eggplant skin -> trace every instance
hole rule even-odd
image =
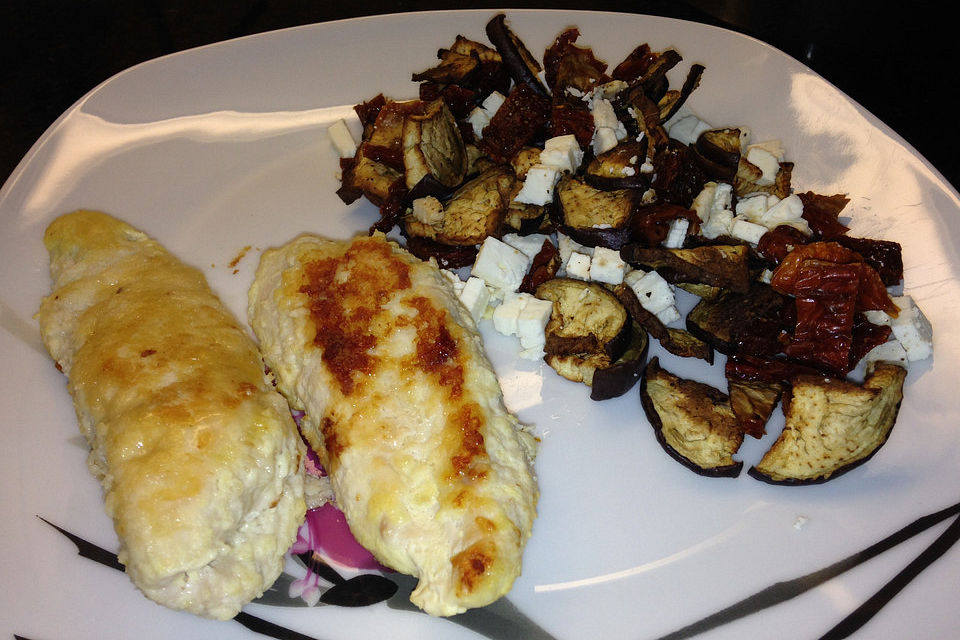
[[[648,351],[649,341],[647,332],[639,323],[632,322],[632,335],[630,345],[621,357],[616,362],[605,368],[594,370],[590,398],[595,401],[600,401],[622,396],[628,392],[638,382],[642,375]]]
[[[892,363],[879,363],[862,385],[839,379],[813,375],[799,375],[793,381],[791,395],[787,404],[785,426],[780,436],[760,461],[747,472],[751,477],[771,484],[786,485],[801,485],[820,484],[837,477],[864,463],[875,454],[887,440],[896,420],[902,398],[906,369]]]
[[[732,459],[744,440],[744,435],[730,406],[727,396],[713,387],[696,381],[683,379],[661,368],[655,356],[647,365],[640,387],[641,403],[659,443],[670,456],[697,474],[709,477],[736,477],[741,473],[743,462]]]

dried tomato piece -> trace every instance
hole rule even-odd
[[[631,240],[639,243],[645,247],[652,248],[659,247],[666,238],[669,231],[670,224],[674,219],[683,218],[688,219],[695,230],[700,222],[696,212],[678,205],[664,203],[649,205],[637,208],[630,218]]]
[[[790,357],[843,375],[850,370],[850,357],[853,340],[853,326],[857,297],[861,284],[861,276],[867,267],[862,263],[839,264],[812,259],[803,261],[797,270],[793,288],[796,299],[797,318],[795,331],[784,351]]]
[[[574,106],[563,104],[555,104],[552,109],[550,135],[552,137],[570,134],[574,135],[582,148],[588,146],[591,142],[594,131],[594,122],[592,114],[585,106]]]
[[[839,215],[848,203],[849,199],[840,193],[830,196],[821,195],[810,192],[797,194],[803,203],[803,217],[817,237],[823,239],[833,239],[846,233],[849,229],[838,221]]]
[[[658,54],[652,51],[649,44],[645,43],[638,46],[621,62],[617,65],[611,73],[613,79],[619,80],[631,83],[644,76],[651,65],[658,58]]]
[[[523,147],[547,127],[551,112],[551,104],[550,99],[540,94],[527,84],[519,84],[512,89],[485,129],[480,145],[495,162],[506,163]]]
[[[655,178],[650,186],[656,191],[660,201],[679,205],[689,208],[707,181],[706,175],[693,159],[686,146],[671,140],[663,151],[656,150],[653,160],[655,171]]]
[[[885,286],[894,286],[900,283],[903,278],[903,270],[902,249],[900,244],[892,241],[879,240],[846,236],[841,236],[835,239],[840,244],[860,254],[866,262],[876,270]]]
[[[381,109],[386,103],[386,97],[381,93],[370,100],[354,106],[354,110],[357,114],[361,122],[365,127],[373,124],[378,116]]]
[[[786,256],[796,247],[808,243],[808,238],[804,233],[795,227],[787,225],[780,225],[765,233],[760,239],[757,245],[757,251],[767,263],[773,266],[779,265]]]
[[[882,280],[876,270],[865,262],[864,258],[858,253],[836,242],[817,241],[795,248],[783,259],[771,277],[771,286],[783,293],[797,296],[796,283],[800,268],[805,261],[812,260],[831,262],[840,265],[858,263],[863,265],[860,289],[856,293],[856,311],[881,310],[892,316],[898,315],[898,309],[891,299]]]
[[[442,97],[455,118],[459,120],[467,117],[476,105],[477,101],[477,94],[474,90],[455,84],[445,85],[429,82],[424,82],[419,85],[419,99],[425,102],[430,102]]]
[[[790,383],[793,378],[802,374],[815,374],[820,373],[817,369],[798,363],[785,360],[781,358],[767,358],[744,354],[737,354],[728,357],[725,367],[725,378],[750,382]]]
[[[543,57],[546,82],[556,96],[568,87],[573,87],[585,93],[591,91],[595,86],[607,82],[611,79],[606,73],[607,64],[594,56],[592,49],[580,47],[573,44],[580,35],[578,29],[570,28],[559,35],[552,46],[546,50]]]

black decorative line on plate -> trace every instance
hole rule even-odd
[[[401,574],[391,574],[392,580],[378,574],[362,574],[346,579],[313,552],[294,556],[312,573],[333,584],[320,596],[320,601],[330,605],[352,607],[368,606],[385,600],[391,609],[423,613],[408,600],[416,584],[415,578]],[[504,597],[492,604],[444,619],[491,638],[523,638],[527,640],[556,640],[526,616]],[[73,542],[81,556],[120,571],[125,571],[116,555],[38,516],[42,520]],[[278,640],[318,640],[241,611],[234,620],[250,630]],[[255,603],[271,606],[288,606],[294,600],[280,592],[288,589],[294,578],[285,573]]]
[[[774,606],[793,598],[867,561],[960,512],[960,502],[951,506],[920,518],[865,549],[824,568],[794,579],[776,583],[736,603],[670,634],[663,636],[657,640],[680,640],[693,637],[752,614]],[[876,594],[824,636],[820,640],[839,640],[847,637],[864,625],[912,579],[946,552],[960,537],[960,519],[956,519],[941,536]]]

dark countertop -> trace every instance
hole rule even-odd
[[[461,8],[555,8],[637,12],[702,22],[739,31],[769,43],[811,67],[899,133],[936,167],[956,188],[960,183],[960,160],[950,147],[957,139],[952,100],[953,72],[960,57],[947,16],[922,11],[886,10],[874,2],[786,2],[751,0],[600,0],[592,3],[515,1],[510,3],[478,1],[467,4],[437,0],[355,0],[351,2],[276,0],[82,0],[66,3],[49,0],[15,0],[0,4],[0,180],[5,180],[37,139],[58,116],[97,84],[134,64],[180,50],[258,32],[323,21],[390,12]]]

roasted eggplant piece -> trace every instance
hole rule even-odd
[[[438,52],[439,64],[427,70],[412,75],[412,81],[417,82],[430,82],[442,84],[460,84],[469,82],[471,76],[479,70],[480,66],[479,58],[469,54],[460,53],[449,49],[442,49]]]
[[[614,293],[627,310],[633,320],[639,324],[669,352],[680,357],[692,357],[702,359],[711,364],[713,363],[713,350],[710,345],[688,331],[667,326],[654,314],[643,308],[635,292],[628,285],[622,284],[613,288]]]
[[[403,174],[390,166],[367,157],[363,143],[355,155],[352,163],[341,172],[341,187],[337,190],[338,195],[346,204],[350,204],[362,195],[378,206],[386,202],[397,186],[403,184]]]
[[[629,345],[631,338],[631,321],[625,309],[613,294],[600,284],[567,278],[554,278],[539,285],[536,290],[536,297],[553,302],[553,310],[545,331],[545,361],[562,376],[571,380],[592,385],[594,370],[607,368],[621,357]]]
[[[584,174],[584,179],[588,185],[600,190],[641,189],[645,190],[649,187],[651,180],[651,175],[641,171],[641,167],[645,162],[647,150],[647,138],[643,137],[640,142],[630,139],[617,145],[613,149],[593,158],[586,168]]]
[[[685,249],[648,248],[634,243],[621,247],[621,255],[624,260],[632,265],[655,270],[671,283],[687,282],[705,284],[731,290],[737,292],[746,293],[750,288],[749,249],[746,245],[706,245]]]
[[[549,96],[547,89],[540,81],[538,75],[542,69],[541,65],[529,51],[520,38],[506,25],[506,15],[501,13],[496,15],[486,24],[485,31],[490,41],[500,55],[510,75],[517,85],[528,85],[539,94],[545,97]]]
[[[554,200],[558,229],[579,243],[588,246],[603,246],[613,249],[618,249],[626,243],[630,235],[629,221],[635,205],[636,191],[628,189],[606,191],[594,188],[579,178],[565,174],[557,184]]]
[[[790,323],[789,309],[792,301],[762,282],[752,282],[747,293],[738,293],[724,289],[715,299],[701,299],[686,316],[686,327],[690,332],[720,352],[729,355],[745,351],[752,354],[774,355],[782,350],[778,338]]]
[[[554,95],[562,95],[571,87],[583,93],[587,93],[612,79],[606,74],[607,64],[594,56],[592,49],[576,46],[575,42],[579,36],[579,29],[570,28],[558,35],[554,42],[544,53],[543,57],[546,83]]]
[[[422,237],[445,245],[472,246],[479,244],[488,236],[499,232],[510,198],[515,180],[510,167],[496,165],[466,183],[451,196],[437,216],[417,215],[417,211],[403,219],[405,234],[409,237]]]
[[[642,405],[659,443],[670,456],[698,474],[711,477],[737,477],[742,469],[742,462],[732,458],[743,442],[744,435],[730,406],[728,397],[716,388],[696,381],[683,379],[663,369],[659,363],[659,358],[654,357],[646,366],[640,389]]]
[[[403,159],[405,171],[405,182],[408,189],[412,189],[425,177],[430,176],[445,187],[455,187],[461,184],[466,175],[468,164],[466,149],[457,124],[447,105],[441,98],[428,104],[423,113],[407,115],[403,123]]]
[[[696,142],[688,148],[690,156],[705,174],[711,179],[723,182],[732,183],[737,174],[741,156],[741,130],[736,128],[725,128],[709,130],[701,133]]]
[[[631,322],[631,340],[626,350],[621,357],[608,367],[597,369],[593,372],[590,399],[600,401],[624,395],[637,383],[642,376],[648,350],[649,340],[646,332],[637,322]]]
[[[855,468],[872,457],[887,440],[896,420],[902,398],[906,369],[896,364],[879,363],[861,386],[842,379],[819,376],[799,376],[793,380],[789,400],[785,400],[785,425],[781,435],[757,465],[749,470],[749,476],[774,484],[803,485],[823,483]]]

